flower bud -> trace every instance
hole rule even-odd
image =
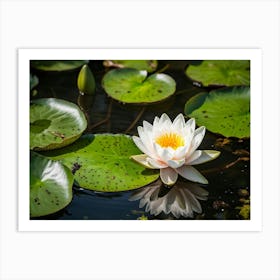
[[[87,64],[85,64],[80,71],[78,77],[77,81],[77,85],[81,95],[85,95],[83,94],[89,95],[93,95],[95,91],[95,79],[90,69]]]

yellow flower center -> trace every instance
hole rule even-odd
[[[167,133],[160,136],[156,139],[156,143],[160,145],[161,147],[165,148],[170,147],[174,149],[175,150],[179,147],[185,145],[183,137],[175,133]]]

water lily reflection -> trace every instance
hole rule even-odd
[[[148,186],[135,191],[134,191],[129,200],[132,201],[140,200],[139,206],[140,208],[145,207],[145,211],[153,215],[158,215],[162,212],[165,214],[173,214],[177,219],[181,216],[187,218],[193,218],[194,212],[201,213],[202,209],[199,200],[207,200],[208,196],[208,191],[200,187],[196,184],[177,181],[171,188],[167,187],[162,184],[161,180],[157,180],[157,181]]]

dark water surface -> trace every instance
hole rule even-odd
[[[248,202],[250,190],[250,163],[249,159],[250,145],[250,140],[227,139],[207,131],[203,141],[198,149],[213,149],[221,151],[220,157],[211,162],[196,166],[209,181],[208,185],[202,187],[209,192],[208,200],[200,202],[202,209],[202,213],[194,215],[194,219],[244,219],[239,213],[240,209],[235,207],[243,206],[245,198]],[[152,122],[155,116],[159,116],[165,111],[172,120],[180,113],[183,113],[185,104],[188,99],[197,93],[206,90],[193,85],[183,72],[188,61],[160,61],[158,69],[165,67],[168,63],[169,67],[163,72],[170,75],[176,80],[177,86],[176,94],[164,102],[156,105],[146,107],[145,111],[136,124],[130,131],[126,132],[143,107],[139,106],[124,105],[109,99],[101,86],[101,80],[107,69],[103,68],[102,61],[90,61],[89,65],[95,77],[97,86],[93,106],[89,111],[91,126],[101,121],[106,117],[109,107],[111,107],[111,115],[109,121],[87,131],[86,133],[124,133],[137,136],[137,126],[142,124],[143,120]],[[173,215],[161,214],[157,216],[150,215],[144,208],[139,208],[139,201],[129,201],[130,196],[136,191],[131,191],[112,193],[104,193],[87,190],[74,186],[73,191],[73,200],[66,208],[52,215],[46,216],[39,219],[59,219],[63,220],[76,219],[100,219],[104,220],[123,219],[136,219],[144,216],[150,219],[174,219]],[[79,92],[77,86],[77,78],[79,71],[51,72],[36,71],[32,68],[30,73],[38,75],[39,84],[36,88],[37,94],[31,98],[53,97],[65,99],[72,102],[77,103]],[[180,177],[179,182],[184,185],[189,183]],[[86,100],[84,104],[89,104]]]

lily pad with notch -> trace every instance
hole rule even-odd
[[[250,88],[245,86],[239,86],[237,87],[230,87],[211,91],[208,93],[203,92],[196,95],[188,100],[185,106],[185,114],[196,119],[196,123],[200,126],[205,126],[207,130],[228,137],[246,138],[250,137]]]
[[[197,65],[189,65],[186,70],[186,75],[194,81],[201,83],[204,87],[211,86],[236,86],[240,85],[249,86],[250,84],[250,60],[204,60],[201,64]]]
[[[74,178],[70,170],[62,164],[56,161],[51,160],[43,156],[31,151],[30,160],[30,217],[38,217],[48,215],[56,212],[64,208],[71,202],[72,198],[72,189]]]
[[[61,99],[51,98],[42,98],[31,101],[30,112],[30,149],[37,150],[43,150],[56,149],[70,144],[79,138],[87,126],[87,122],[83,112],[79,108],[76,104]]]
[[[126,68],[133,68],[139,70],[145,70],[149,72],[150,73],[155,71],[158,65],[158,61],[156,60],[107,60],[102,64],[107,67]]]
[[[130,68],[123,68],[119,69],[114,69],[108,72],[103,78],[102,83],[103,87],[108,95],[114,99],[123,103],[136,104],[150,104],[159,102],[164,100],[168,98],[174,94],[176,89],[176,83],[172,77],[166,74],[160,73],[156,73],[149,76],[147,71],[143,70],[138,70]]]
[[[61,149],[45,152],[44,155],[54,160],[59,160],[69,168],[75,171],[74,176],[75,180],[80,187],[87,189],[105,192],[110,192],[125,191],[139,188],[148,184],[156,180],[159,176],[159,171],[148,169],[130,159],[130,156],[141,153],[134,143],[130,136],[121,134],[88,134],[82,136],[77,141],[70,145]]]
[[[31,64],[30,62],[31,67],[37,70],[46,71],[66,71],[73,70],[79,68],[90,61],[86,60],[31,60]]]

